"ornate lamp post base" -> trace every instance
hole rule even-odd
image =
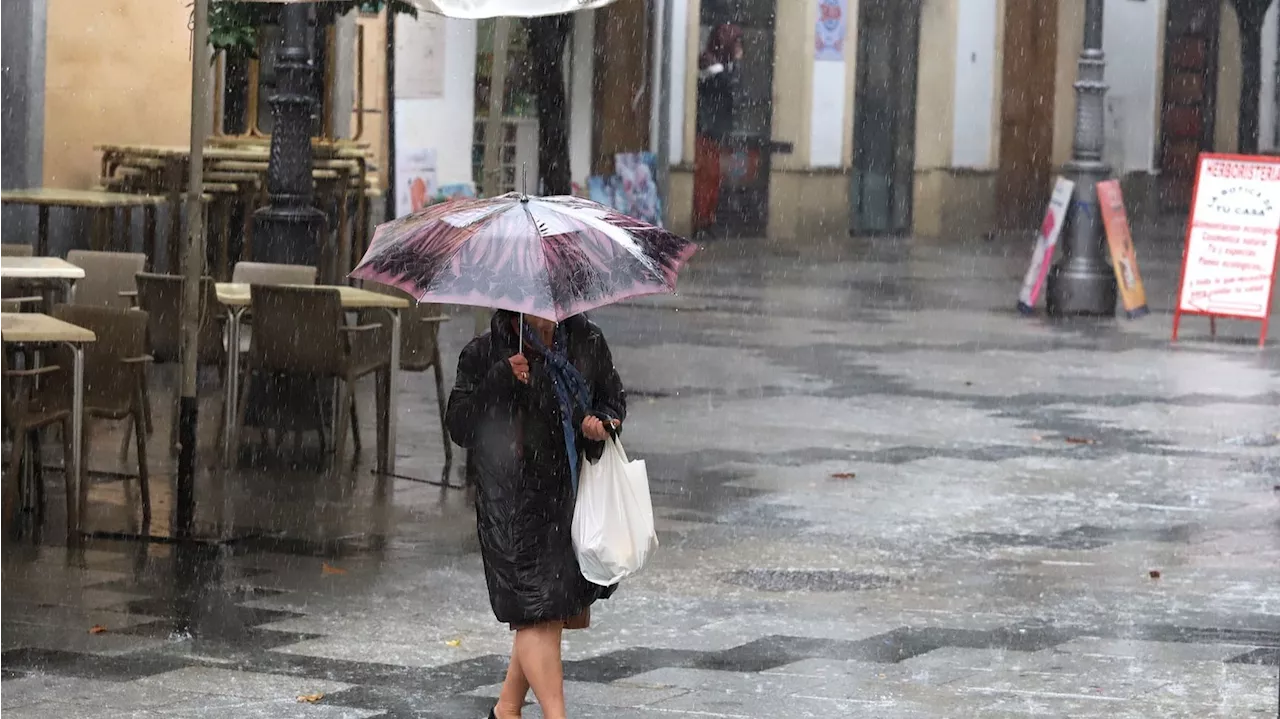
[[[1104,232],[1095,184],[1110,177],[1111,169],[1103,163],[1072,161],[1063,167],[1075,184],[1073,200],[1063,232],[1068,241],[1064,258],[1052,268],[1048,278],[1046,293],[1046,307],[1050,316],[1085,316],[1114,317],[1117,298],[1117,286],[1113,269],[1105,263]]]
[[[1063,258],[1052,268],[1048,278],[1046,301],[1049,314],[1055,316],[1075,315],[1114,317],[1117,289],[1113,271],[1106,261],[1105,236],[1095,184],[1109,178],[1112,169],[1103,162],[1104,134],[1104,99],[1107,87],[1104,81],[1105,60],[1103,50],[1103,0],[1086,0],[1083,48],[1078,61],[1078,79],[1074,85],[1077,97],[1072,161],[1063,168],[1075,183],[1073,200],[1063,229],[1065,238]]]
[[[327,230],[327,216],[314,206],[268,206],[254,213],[255,261],[271,263],[319,266],[321,257],[318,238],[324,237]]]

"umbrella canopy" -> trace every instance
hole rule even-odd
[[[470,19],[479,19],[501,17],[534,17],[559,14],[602,7],[614,0],[420,0],[419,5],[425,5],[429,11],[434,11],[450,17]]]
[[[610,4],[615,0],[406,0],[419,10],[461,19],[481,19],[501,17],[534,17],[559,14],[598,8]],[[279,4],[317,2],[325,2],[329,0],[236,0],[240,2],[254,2]]]
[[[669,231],[621,214],[611,208],[574,196],[534,197],[513,193],[489,199],[460,200],[433,206],[379,226],[367,253],[350,276],[398,287],[422,301],[505,309],[556,321],[631,297],[674,292],[678,272],[697,247]]]

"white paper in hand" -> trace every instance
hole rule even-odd
[[[629,461],[620,443],[615,439],[609,439],[600,460],[594,463],[582,460],[572,530],[572,537],[581,572],[586,579],[601,586],[609,586],[641,569],[654,549],[658,546],[645,464],[643,460]]]

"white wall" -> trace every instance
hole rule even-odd
[[[994,118],[996,110],[995,88],[998,15],[998,0],[959,0],[957,11],[953,137],[951,163],[953,167],[984,169],[993,168],[996,162],[993,150]]]
[[[670,6],[671,18],[671,35],[668,39],[671,59],[669,80],[670,94],[669,115],[667,121],[667,126],[670,137],[670,163],[673,167],[685,160],[684,143],[685,95],[687,65],[686,50],[688,39],[688,24],[689,0],[671,0]],[[692,163],[692,155],[687,159]]]
[[[443,91],[438,97],[419,99],[405,99],[398,95],[395,104],[397,154],[409,149],[435,149],[437,156],[437,177],[440,184],[472,181],[472,156],[476,43],[476,21],[444,18]],[[415,23],[441,21],[438,17],[423,13],[420,21],[402,15],[397,18],[397,79],[400,80],[400,59],[407,53],[414,51]]]
[[[1160,95],[1160,66],[1162,62],[1161,27],[1164,23],[1166,3],[1162,0],[1113,0],[1105,4],[1103,48],[1106,62],[1105,79],[1109,86],[1106,98],[1105,146],[1104,157],[1117,175],[1135,171],[1147,172],[1155,168],[1158,104]]]

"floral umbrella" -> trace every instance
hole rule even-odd
[[[367,252],[350,277],[398,287],[421,301],[504,309],[558,321],[585,311],[633,297],[674,292],[678,271],[697,248],[692,243],[666,230],[631,218],[603,205],[573,196],[535,197],[512,193],[493,198],[457,201],[436,205],[379,226]]]

